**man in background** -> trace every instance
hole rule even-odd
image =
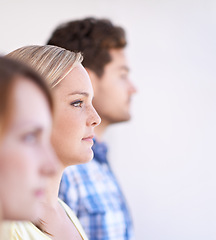
[[[86,69],[91,79],[94,91],[93,105],[101,118],[101,124],[95,130],[96,135],[93,148],[94,154],[94,158],[89,163],[70,167],[65,170],[62,178],[59,195],[61,199],[71,207],[79,219],[84,229],[90,240],[127,240],[133,238],[133,231],[132,220],[125,200],[118,183],[111,169],[107,156],[107,146],[103,141],[103,137],[106,130],[110,125],[130,120],[130,104],[132,95],[137,91],[129,79],[129,68],[125,54],[126,40],[125,31],[120,26],[115,26],[108,20],[104,19],[86,18],[87,19],[72,21],[64,24],[58,27],[53,33],[47,44],[54,45],[76,52],[82,52],[84,57],[83,65]]]

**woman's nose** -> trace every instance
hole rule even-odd
[[[92,105],[91,110],[91,114],[89,115],[91,115],[89,119],[89,121],[90,125],[94,127],[98,126],[101,122],[101,119],[94,107]]]

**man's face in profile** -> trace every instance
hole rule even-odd
[[[136,90],[129,78],[129,69],[127,61],[125,54],[124,49],[110,49],[110,54],[112,61],[106,65],[105,64],[103,76],[99,78],[93,82],[94,94],[93,104],[98,113],[103,121],[109,124],[127,121],[130,119],[130,107],[131,97],[136,91]]]

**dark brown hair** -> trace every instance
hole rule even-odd
[[[95,72],[100,78],[103,74],[104,66],[112,60],[108,50],[113,49],[117,49],[124,48],[127,43],[124,29],[118,26],[114,26],[109,20],[105,19],[86,18],[82,20],[71,21],[61,25],[53,32],[47,44],[62,47],[68,50],[75,52],[82,52],[84,57],[83,63],[84,67],[88,68]]]
[[[5,57],[0,56],[0,128],[1,134],[8,121],[10,119],[11,113],[11,109],[13,105],[12,94],[13,89],[16,82],[20,77],[24,77],[28,80],[34,82],[41,90],[44,94],[49,104],[51,111],[53,110],[53,103],[49,89],[44,80],[36,73],[30,68],[21,63],[11,59],[9,59]]]

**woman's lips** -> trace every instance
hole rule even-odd
[[[89,142],[93,144],[93,140],[94,136],[93,135],[89,136],[81,139],[84,141]]]
[[[43,198],[45,195],[45,190],[41,188],[36,190],[35,191],[34,193],[35,197],[39,198]]]

